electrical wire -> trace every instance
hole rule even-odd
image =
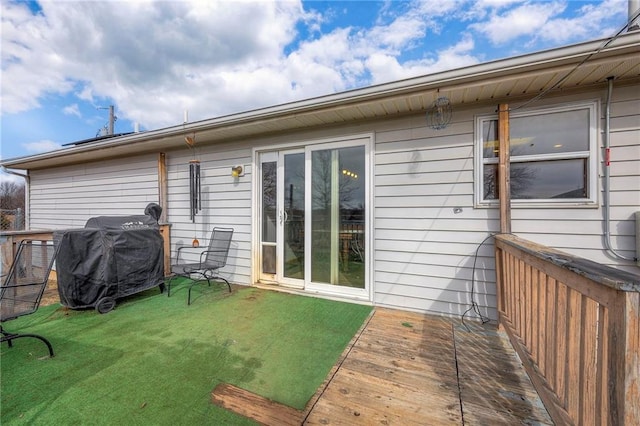
[[[629,19],[623,27],[614,35],[605,40],[597,49],[586,57],[565,75],[554,84],[526,102],[514,108],[509,108],[509,111],[514,111],[523,108],[545,96],[546,94],[555,89],[568,79],[571,75],[588,61],[617,39],[621,34],[627,30],[630,26],[640,15],[640,8]],[[475,299],[475,276],[478,254],[481,247],[490,239],[498,235],[504,235],[504,233],[494,233],[485,238],[477,247],[475,253],[472,271],[471,288],[471,306],[461,316],[462,325],[469,331],[471,331],[464,321],[466,315],[472,311],[479,317],[483,325],[491,320],[481,312],[480,308]]]
[[[565,75],[552,85],[531,99],[520,105],[514,108],[510,108],[509,111],[514,111],[523,108],[545,96],[545,95],[559,86],[571,76],[577,70],[594,56],[596,55],[613,42],[623,33],[628,29],[632,22],[634,22],[640,15],[640,8],[616,34],[607,39],[593,52],[586,57]]]
[[[473,311],[480,319],[483,325],[491,321],[491,319],[482,313],[478,304],[475,299],[475,275],[478,256],[480,248],[489,240],[497,235],[506,235],[509,233],[493,233],[486,237],[477,247],[475,252],[473,265],[472,269],[471,288],[471,293],[470,297],[471,301],[471,306],[463,313],[461,317],[462,324],[470,333],[470,329],[465,323],[465,317],[469,312]]]

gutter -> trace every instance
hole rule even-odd
[[[0,167],[2,168],[2,172],[5,173],[17,176],[24,178],[27,183],[30,179],[30,175],[29,177],[28,173],[24,174],[13,171],[6,168],[4,164]]]

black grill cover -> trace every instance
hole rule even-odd
[[[95,217],[88,220],[84,229],[74,229],[54,232],[54,241],[59,247],[56,263],[59,296],[62,305],[72,308],[94,307],[100,299],[106,297],[117,298],[127,296],[160,285],[164,283],[164,262],[163,241],[156,218],[146,215],[111,217],[107,216]]]

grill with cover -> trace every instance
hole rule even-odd
[[[158,286],[164,291],[164,258],[163,239],[159,231],[158,219],[162,208],[153,202],[145,210],[145,215],[121,216],[102,216],[90,218],[83,229],[73,229],[54,232],[54,240],[58,248],[56,264],[59,297],[62,305],[71,308],[86,308],[93,307],[100,313],[107,313],[115,307],[117,298],[128,296]]]

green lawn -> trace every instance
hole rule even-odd
[[[56,356],[48,359],[45,344],[35,339],[18,339],[10,349],[5,342],[0,349],[1,392],[0,421],[3,425],[20,424],[65,425],[90,424],[162,425],[189,424],[252,424],[245,419],[211,404],[209,395],[218,383],[227,382],[301,410],[320,385],[350,340],[371,311],[371,307],[243,287],[229,295],[220,285],[196,291],[191,307],[186,305],[186,289],[177,287],[170,298],[155,289],[121,300],[112,312],[101,316],[93,310],[76,311],[63,309],[59,305],[43,307],[36,313],[4,324],[7,330],[42,334],[52,342]]]

